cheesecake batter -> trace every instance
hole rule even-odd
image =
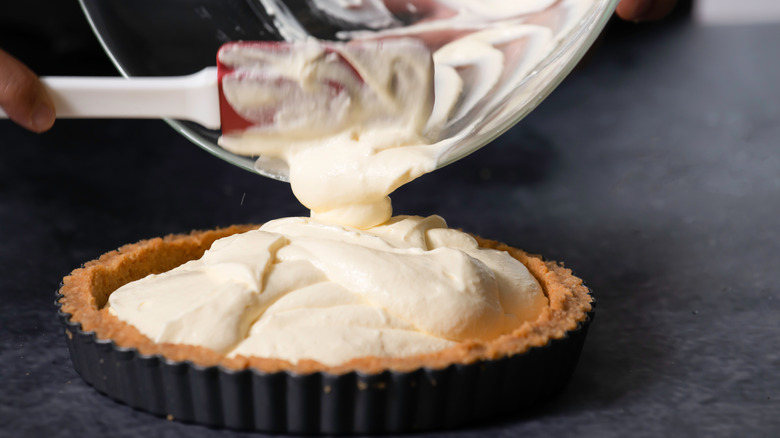
[[[319,222],[309,218],[287,218],[271,221],[256,230],[217,240],[204,256],[165,273],[144,278],[121,287],[109,296],[109,310],[156,342],[205,346],[223,354],[279,358],[295,363],[302,359],[314,359],[331,367],[363,356],[400,357],[434,352],[466,340],[491,340],[536,318],[548,302],[540,286],[523,264],[501,251],[479,248],[472,236],[449,228],[441,217],[398,217],[367,231]]]

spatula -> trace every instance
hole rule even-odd
[[[287,106],[312,107],[323,100],[348,92],[362,92],[364,81],[348,61],[347,51],[373,50],[381,46],[381,42],[368,42],[325,45],[325,53],[332,54],[327,61],[341,65],[337,67],[354,74],[340,75],[338,81],[326,75],[314,78],[324,86],[317,89],[303,89],[293,77],[288,77],[274,65],[284,61],[283,52],[291,52],[293,43],[283,42],[231,42],[222,46],[218,54],[216,67],[208,67],[197,73],[178,77],[41,77],[53,100],[58,118],[167,118],[193,121],[209,129],[221,129],[223,134],[234,133],[253,128],[273,129],[275,112]],[[235,109],[223,91],[223,80],[235,79],[238,74],[243,86],[266,92],[272,98],[256,104],[248,112],[246,108]],[[237,48],[252,48],[253,58],[241,60],[238,64],[222,60],[221,54]],[[8,117],[0,108],[0,118]],[[328,95],[323,96],[323,88]]]

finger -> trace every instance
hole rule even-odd
[[[35,132],[42,132],[48,130],[53,125],[55,118],[54,104],[37,76],[22,63],[4,51],[0,50],[0,105],[11,120],[28,129]]]
[[[617,8],[617,15],[624,19],[631,21],[649,21],[661,19],[670,13],[675,7],[677,0],[622,0]]]

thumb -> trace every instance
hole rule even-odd
[[[36,132],[42,132],[51,128],[55,119],[55,111],[53,102],[38,78],[30,69],[6,52],[0,50],[0,106],[6,113],[10,119],[29,130]]]
[[[678,0],[622,0],[617,7],[616,11],[618,16],[625,20],[634,21],[652,21],[662,19],[673,10]]]

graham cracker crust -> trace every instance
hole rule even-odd
[[[496,241],[476,237],[481,247],[506,251],[526,266],[542,287],[550,302],[535,321],[525,323],[517,329],[490,341],[466,341],[435,353],[398,358],[362,357],[333,367],[311,360],[304,360],[294,364],[284,360],[254,357],[242,357],[228,358],[208,348],[177,344],[155,343],[132,326],[118,319],[104,308],[109,295],[120,286],[153,273],[165,272],[190,260],[199,258],[217,239],[256,228],[259,225],[237,225],[226,228],[171,235],[126,245],[85,264],[64,278],[61,290],[62,311],[71,315],[71,321],[80,323],[83,331],[94,331],[98,339],[112,339],[117,346],[135,348],[143,355],[161,355],[170,360],[191,362],[201,366],[220,366],[235,370],[253,368],[266,372],[289,371],[302,374],[316,372],[339,374],[355,371],[374,374],[387,370],[410,371],[423,367],[438,369],[457,363],[467,364],[482,360],[492,360],[523,353],[533,347],[543,347],[553,339],[563,338],[585,320],[591,308],[592,298],[587,287],[570,270],[555,262],[545,261],[540,257]]]

